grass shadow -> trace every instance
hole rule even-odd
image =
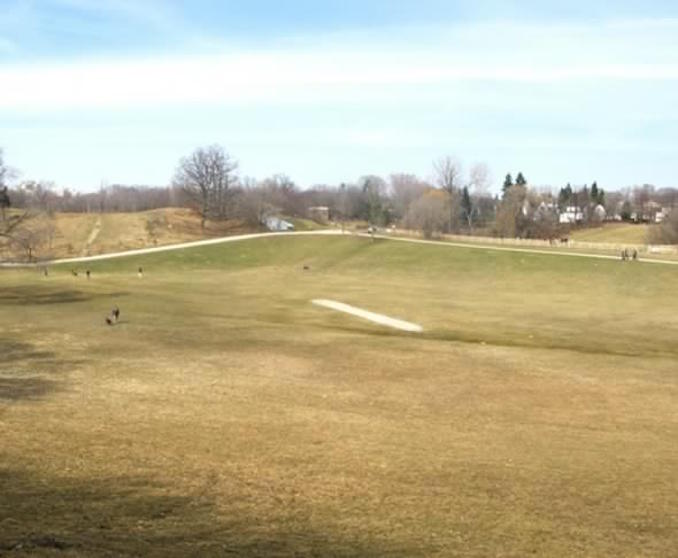
[[[4,287],[0,293],[0,305],[38,305],[61,304],[85,302],[97,299],[106,298],[120,297],[128,295],[128,292],[120,292],[92,293],[74,289],[62,289],[56,290],[45,286],[27,285],[21,286]]]
[[[37,350],[31,345],[27,343],[7,340],[0,340],[0,356],[1,354],[3,364],[17,362],[26,360],[43,359],[55,358],[55,353],[51,351]]]
[[[34,345],[24,342],[9,340],[0,340],[0,402],[14,402],[22,400],[36,401],[62,388],[63,381],[53,377],[59,374],[81,364],[83,361],[60,359],[54,351],[36,349]]]
[[[58,389],[59,382],[38,377],[12,378],[0,377],[0,401],[37,400],[42,398],[46,395]]]
[[[0,556],[7,552],[14,556],[52,556],[56,552],[65,552],[72,556],[302,556],[360,556],[413,555],[404,549],[395,549],[393,543],[364,540],[341,533],[334,534],[316,526],[298,521],[289,529],[275,516],[264,519],[255,510],[245,511],[240,507],[217,510],[213,497],[204,493],[177,495],[174,489],[147,478],[122,477],[84,480],[54,477],[47,478],[32,472],[0,467]]]

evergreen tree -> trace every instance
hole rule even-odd
[[[512,174],[508,173],[505,178],[503,186],[503,193],[505,194],[507,190],[513,186],[513,181]]]
[[[462,211],[468,223],[470,229],[472,228],[473,214],[473,207],[472,200],[469,193],[468,187],[465,186],[462,191],[462,196],[461,205]]]
[[[573,192],[569,182],[565,187],[560,190],[558,197],[558,205],[561,210],[565,210],[571,203]]]
[[[591,199],[594,204],[598,204],[599,202],[599,191],[596,180],[594,181],[591,187],[590,195]]]
[[[11,203],[9,195],[7,186],[0,186],[0,209],[4,210],[5,209],[11,207]]]
[[[527,182],[522,172],[519,172],[516,178],[516,185],[521,186],[526,186],[527,184]]]
[[[598,187],[597,183],[598,182],[594,181],[591,187],[591,199],[594,204],[598,205],[604,205],[605,201],[605,193],[603,189]]]

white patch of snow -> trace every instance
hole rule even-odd
[[[375,323],[404,331],[420,333],[423,332],[423,328],[419,325],[372,312],[336,301],[323,299],[315,299],[311,301],[313,304],[341,312],[356,316]]]

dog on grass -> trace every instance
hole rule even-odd
[[[119,319],[120,313],[120,311],[117,305],[111,310],[111,313],[105,319],[106,323],[110,326],[111,326],[117,323]]]

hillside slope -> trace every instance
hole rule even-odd
[[[49,217],[43,216],[30,222],[30,230],[37,233],[33,255],[39,259],[46,259],[83,256],[191,241],[218,236],[249,232],[256,230],[239,221],[207,222],[205,229],[201,229],[199,216],[191,210],[182,208],[164,208],[145,212],[131,213],[57,213]],[[6,243],[0,243],[0,259],[25,259],[26,255],[18,246],[10,246]]]

